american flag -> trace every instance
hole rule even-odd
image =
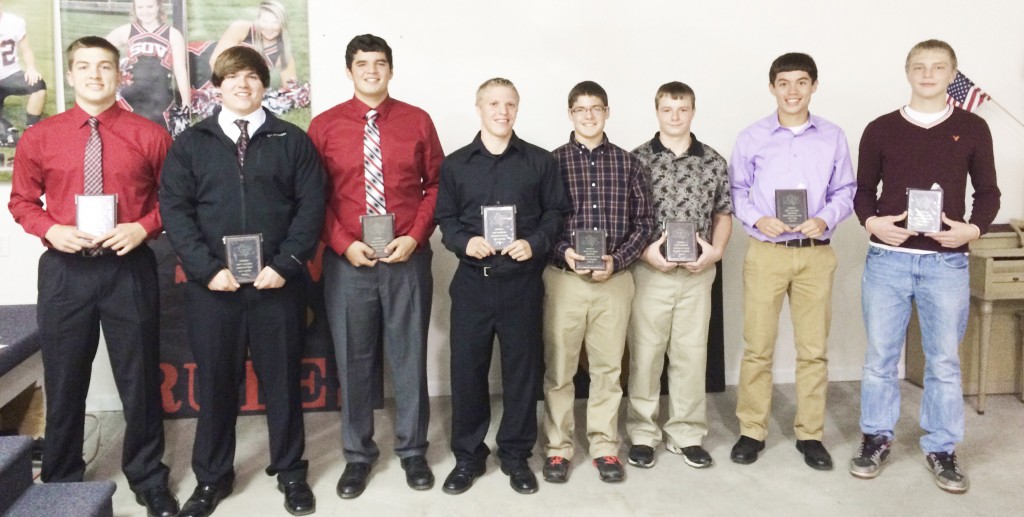
[[[947,103],[970,112],[987,100],[992,99],[989,95],[985,93],[968,78],[957,70],[956,78],[950,84],[947,89]]]

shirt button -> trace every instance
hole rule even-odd
[[[594,210],[595,209],[598,207],[595,203],[595,205],[593,205]]]
[[[591,165],[595,165],[595,162],[591,162]]]
[[[596,183],[592,183],[591,185],[592,187],[596,187]]]

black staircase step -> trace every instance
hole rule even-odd
[[[31,454],[33,439],[27,436],[5,436],[0,438],[0,488],[0,515],[7,515],[6,512],[22,494],[26,490],[32,485],[32,471]]]
[[[34,485],[30,486],[7,512],[4,517],[48,517],[65,516],[88,517],[113,517],[112,497],[116,487],[114,482],[106,480],[74,483],[53,483]]]

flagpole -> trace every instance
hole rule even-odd
[[[1016,117],[1008,110],[1001,105],[990,96],[988,101],[995,105],[1003,111],[1015,121],[1019,125],[1024,128],[1024,123]]]

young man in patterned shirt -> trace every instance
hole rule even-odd
[[[685,462],[696,469],[711,466],[713,459],[701,446],[702,438],[707,434],[705,381],[708,327],[711,313],[711,288],[716,275],[715,265],[723,256],[732,228],[732,206],[726,160],[712,148],[698,141],[691,131],[691,123],[695,114],[695,93],[688,85],[672,81],[658,88],[655,99],[659,130],[653,139],[632,151],[648,171],[655,210],[655,221],[661,229],[670,221],[694,222],[700,254],[694,262],[669,262],[661,250],[667,238],[664,232],[656,233],[632,271],[635,287],[628,333],[630,357],[629,374],[629,405],[626,428],[630,441],[629,464],[643,468],[654,467],[654,451],[664,434],[667,451],[682,455]],[[656,423],[659,410],[660,380],[666,353],[669,359],[668,373],[669,389],[668,419],[660,431]]]
[[[572,207],[559,239],[555,243],[544,271],[545,413],[543,425],[547,456],[543,472],[545,481],[559,483],[567,481],[569,463],[573,456],[574,408],[575,392],[573,378],[578,369],[581,350],[585,344],[590,382],[587,412],[587,434],[590,452],[602,482],[619,482],[625,478],[619,457],[618,413],[622,394],[620,379],[622,358],[634,286],[628,267],[638,259],[644,250],[653,227],[649,187],[641,162],[621,148],[609,142],[603,130],[609,113],[607,92],[594,81],[584,81],[573,87],[568,96],[568,114],[574,128],[567,143],[553,152]],[[586,242],[583,230],[602,232],[603,250],[599,265],[586,265],[584,253],[602,249]]]

